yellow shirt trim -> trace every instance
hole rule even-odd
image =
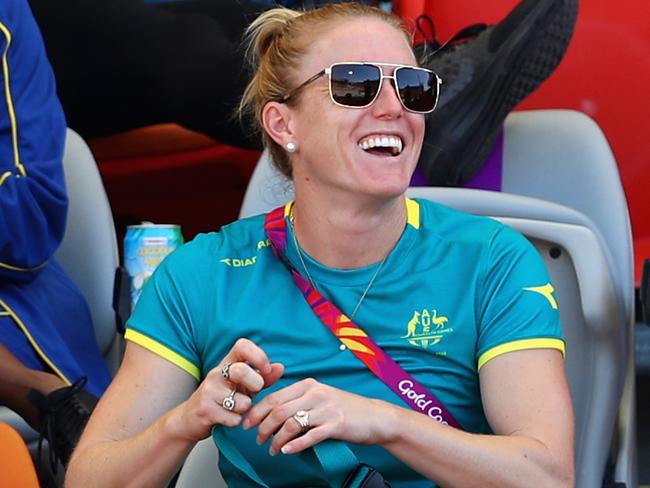
[[[419,230],[420,226],[420,207],[418,202],[414,200],[407,197],[406,199],[407,213],[407,223],[413,227]]]
[[[35,267],[29,268],[24,268],[18,267],[1,262],[0,263],[0,268],[8,269],[8,270],[20,272],[31,272],[36,271],[48,265],[49,261],[45,261],[45,262]]]
[[[4,182],[6,180],[14,174],[9,171],[7,171],[1,175],[0,178],[0,187]]]
[[[6,39],[6,45],[2,55],[2,68],[4,80],[4,91],[11,128],[14,163],[20,175],[25,176],[26,172],[20,161],[18,146],[18,134],[17,125],[13,102],[11,94],[10,81],[10,77],[8,61],[8,52],[12,39],[10,30],[0,21],[0,30],[4,35]],[[2,182],[7,179],[5,177]]]
[[[4,308],[5,312],[1,314],[4,316],[7,315],[13,319],[21,330],[25,335],[31,345],[40,357],[67,385],[71,384],[70,380],[62,373],[43,351],[35,340],[26,326],[18,316],[4,301],[0,299],[0,307]]]
[[[407,209],[407,224],[411,225],[416,229],[420,229],[420,206],[418,202],[405,196],[406,207]],[[290,216],[292,212],[294,201],[291,201],[284,205],[284,214],[285,218]]]
[[[284,205],[284,217],[290,217],[291,215],[292,210],[294,202],[295,201],[290,201]]]
[[[127,329],[125,335],[125,339],[129,340],[139,345],[178,366],[187,372],[200,382],[200,369],[195,365],[174,351],[154,340],[132,329]]]
[[[565,356],[565,345],[563,340],[552,338],[538,338],[532,339],[519,340],[500,345],[488,350],[479,357],[478,364],[478,371],[489,361],[500,355],[510,352],[531,349],[554,349],[559,350]]]

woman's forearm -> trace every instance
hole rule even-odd
[[[435,481],[441,486],[458,487],[527,487],[531,486],[556,488],[574,486],[574,473],[572,459],[550,451],[541,441],[522,435],[484,435],[472,434],[443,425],[418,413],[390,405],[386,423],[388,430],[388,441],[382,444],[386,449],[405,463],[426,477]]]
[[[195,443],[178,435],[172,410],[137,435],[119,441],[107,439],[80,447],[73,455],[66,474],[65,487],[69,488],[93,486],[98,487],[165,487],[184,461]]]

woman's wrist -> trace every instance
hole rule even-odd
[[[160,419],[159,426],[159,432],[162,439],[169,442],[173,442],[184,443],[190,445],[198,442],[189,438],[184,427],[185,424],[182,413],[183,403],[168,412]]]
[[[377,414],[373,415],[374,419],[376,423],[375,428],[376,433],[374,443],[387,447],[390,444],[397,442],[401,435],[400,425],[404,420],[404,409],[382,400],[373,400],[371,401],[377,405]]]

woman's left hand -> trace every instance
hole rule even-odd
[[[273,436],[269,454],[274,455],[281,451],[285,454],[297,453],[326,439],[338,439],[359,444],[379,444],[387,440],[389,436],[387,428],[392,423],[386,421],[386,417],[394,407],[385,402],[360,396],[320,383],[310,378],[298,382],[268,395],[250,409],[243,423],[244,428],[248,429],[259,425],[257,439],[260,444],[266,442],[269,437]],[[298,421],[294,416],[299,412],[306,412],[308,427],[303,429]]]

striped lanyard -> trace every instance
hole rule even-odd
[[[290,270],[295,283],[314,312],[327,328],[373,373],[414,410],[426,415],[443,424],[462,429],[460,425],[446,408],[439,402],[435,396],[409,374],[382,349],[356,324],[316,290],[308,280],[301,275],[286,257],[287,231],[287,217],[284,205],[266,214],[264,227],[266,235],[272,245],[275,256],[283,262]]]

